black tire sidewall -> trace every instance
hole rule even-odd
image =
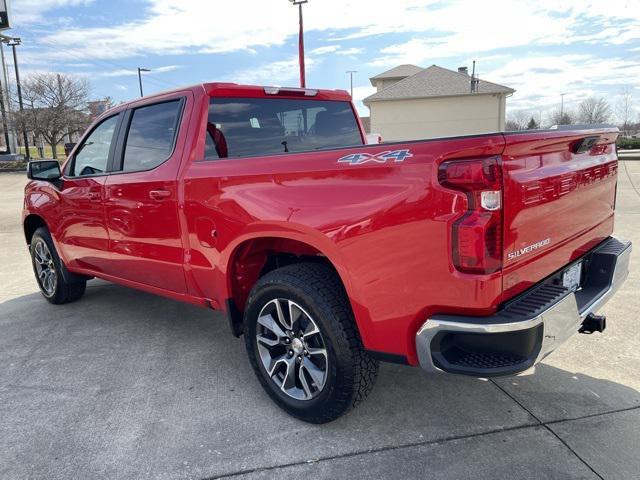
[[[285,282],[264,278],[268,281],[260,281],[249,298],[245,315],[245,342],[250,361],[261,384],[274,401],[291,414],[308,421],[321,414],[324,409],[334,407],[341,389],[352,388],[351,361],[348,342],[334,331],[336,326],[330,320],[335,314],[312,290]],[[276,298],[291,300],[300,305],[312,318],[320,330],[327,351],[329,372],[323,390],[312,400],[297,400],[282,392],[268,375],[258,354],[256,335],[258,314],[267,303]]]

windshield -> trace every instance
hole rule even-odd
[[[240,98],[212,98],[210,104],[207,131],[207,146],[205,154],[206,159],[242,157],[333,148],[364,144],[350,102],[288,99]]]

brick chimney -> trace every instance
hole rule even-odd
[[[462,67],[458,67],[458,72],[464,74],[468,75],[468,67],[464,66]]]

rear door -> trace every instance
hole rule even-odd
[[[602,129],[580,130],[575,129],[511,134],[505,134],[506,146],[503,154],[504,194],[504,269],[503,286],[505,298],[511,297],[556,271],[598,244],[612,233],[617,175],[617,157],[615,147],[618,129]]]
[[[188,93],[139,106],[127,111],[120,133],[114,159],[114,171],[109,177],[105,186],[105,207],[112,259],[108,273],[123,279],[179,293],[187,292],[184,273],[184,255],[178,213],[178,199],[177,176],[183,150],[184,136],[180,139],[179,130],[186,127],[187,116],[184,111],[187,105]]]

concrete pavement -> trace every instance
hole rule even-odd
[[[243,343],[231,337],[222,315],[99,281],[91,281],[86,295],[77,303],[59,307],[50,306],[37,292],[19,223],[24,175],[5,173],[0,175],[0,281],[0,465],[0,478],[98,478],[121,479],[148,478],[271,478],[288,475],[316,478],[560,478],[640,478],[640,346],[638,330],[640,271],[637,251],[633,254],[631,275],[625,286],[603,311],[610,318],[604,335],[577,335],[541,364],[534,375],[489,381],[466,378],[430,378],[417,369],[384,364],[372,396],[355,411],[331,424],[320,426],[304,424],[282,413],[263,393],[246,360]],[[640,194],[633,186],[640,189],[640,162],[621,163],[616,233],[640,245]]]

